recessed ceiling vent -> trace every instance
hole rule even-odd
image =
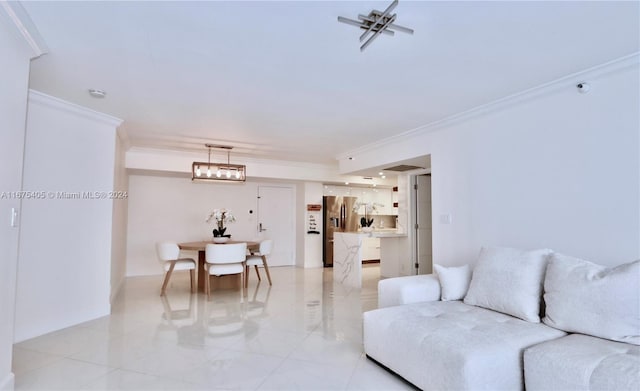
[[[402,172],[419,169],[423,169],[423,167],[416,166],[412,165],[397,165],[399,166],[388,167],[390,168],[385,168],[384,170],[400,172]]]

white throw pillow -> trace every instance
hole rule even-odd
[[[465,296],[467,292],[471,278],[471,271],[469,265],[466,265],[458,267],[445,267],[440,265],[434,264],[434,268],[438,276],[441,288],[441,301],[447,301],[462,300]]]
[[[616,341],[640,345],[640,260],[612,268],[608,268],[580,259],[554,253],[549,262],[544,285],[546,308],[546,312],[543,322],[552,327],[566,331],[584,334]]]
[[[477,264],[474,269],[468,292],[464,299],[464,303],[490,309],[517,317],[523,320],[536,323],[540,322],[539,316],[543,282],[548,256],[552,251],[548,249],[543,249],[528,251],[510,248],[482,248]]]

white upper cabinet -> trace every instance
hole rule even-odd
[[[377,215],[393,215],[397,214],[397,211],[394,212],[393,203],[394,202],[392,188],[371,188],[353,187],[345,186],[327,185],[324,189],[324,195],[345,196],[353,196],[358,198],[358,202],[369,203],[375,203],[381,205],[377,207]],[[357,213],[364,214],[363,209]]]

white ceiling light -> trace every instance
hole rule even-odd
[[[391,14],[391,11],[398,5],[398,0],[394,0],[387,8],[384,12],[373,9],[367,16],[360,14],[358,16],[359,21],[339,16],[337,21],[358,27],[366,31],[360,36],[360,42],[365,41],[360,48],[361,52],[376,38],[381,34],[384,34],[393,36],[396,32],[392,29],[410,34],[413,34],[414,30],[394,24],[397,14]]]
[[[106,92],[102,90],[96,89],[89,89],[88,91],[90,95],[91,96],[95,98],[103,98],[106,96]]]

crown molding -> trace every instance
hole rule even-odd
[[[123,120],[103,113],[98,112],[93,110],[43,93],[32,89],[29,89],[29,104],[37,104],[63,111],[101,123],[116,128],[122,124]]]
[[[377,150],[387,145],[410,141],[415,136],[443,129],[453,125],[471,120],[538,97],[560,88],[574,85],[588,79],[593,79],[609,74],[621,71],[633,66],[637,66],[640,62],[640,51],[630,54],[579,72],[573,73],[540,85],[493,101],[421,126],[399,134],[382,139],[342,153],[335,157],[339,160],[345,160],[350,157]]]
[[[32,58],[36,58],[48,52],[48,49],[44,40],[37,29],[35,25],[26,11],[18,1],[4,1],[0,1],[0,11],[6,15],[16,29],[17,33],[24,39],[31,49],[32,53]]]

